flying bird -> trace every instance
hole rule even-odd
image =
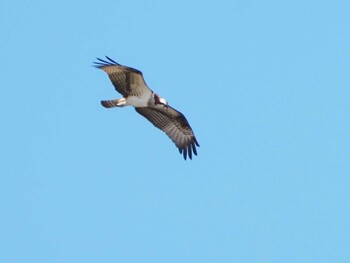
[[[163,131],[171,139],[185,159],[186,160],[187,156],[192,160],[192,152],[197,156],[197,151],[196,146],[200,146],[189,123],[184,115],[180,112],[168,105],[167,101],[159,96],[148,87],[144,80],[142,72],[134,68],[121,65],[110,58],[106,56],[106,60],[97,58],[98,62],[94,62],[94,66],[102,70],[107,74],[115,88],[123,97],[118,99],[100,101],[103,107],[109,108],[116,107],[133,106],[137,112],[148,120],[156,127]]]

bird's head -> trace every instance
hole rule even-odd
[[[155,92],[154,95],[154,100],[156,105],[159,104],[160,104],[166,107],[168,106],[168,102],[163,98],[159,97]]]
[[[159,103],[165,106],[168,106],[168,102],[163,98],[160,98],[159,101]]]

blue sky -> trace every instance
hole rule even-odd
[[[256,1],[63,1],[59,2],[4,0],[0,4],[1,111],[0,222],[0,262],[7,262],[255,262],[350,262],[350,161],[350,103],[350,22],[348,1]],[[201,146],[194,160],[185,162],[169,139],[130,108],[108,110],[100,106],[100,100],[119,97],[105,74],[91,66],[95,58],[109,56],[120,63],[140,69],[150,87],[188,117]]]

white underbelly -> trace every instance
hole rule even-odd
[[[140,97],[136,96],[129,96],[126,100],[126,105],[137,107],[147,107],[147,103],[148,103],[149,96],[142,96]]]

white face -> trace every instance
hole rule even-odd
[[[168,105],[167,101],[163,98],[159,98],[159,102],[164,105],[167,106]]]

